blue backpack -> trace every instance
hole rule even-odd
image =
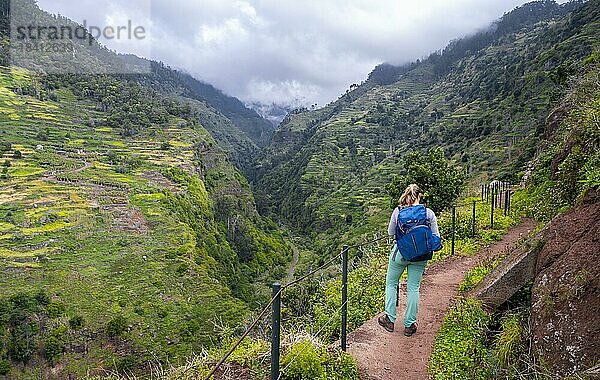
[[[433,234],[431,230],[429,221],[427,219],[427,213],[426,209],[422,204],[400,209],[396,227],[395,238],[397,247],[404,259],[412,262],[428,260],[432,258],[434,251],[438,251],[442,248],[441,239]]]

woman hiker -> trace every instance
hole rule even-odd
[[[399,279],[402,273],[407,269],[407,299],[405,315],[403,320],[405,336],[412,336],[417,330],[417,316],[420,285],[423,273],[428,261],[427,259],[418,261],[408,261],[400,254],[396,243],[394,243],[389,260],[386,278],[385,314],[378,318],[379,324],[389,332],[393,332],[396,319],[397,296]],[[400,211],[413,206],[419,206],[422,196],[420,188],[415,184],[410,184],[399,199],[399,206],[392,212],[388,228],[389,235],[395,235],[399,217]],[[422,206],[412,209],[421,212],[426,221],[425,228],[430,228],[431,234],[439,241],[439,231],[436,217],[432,210]],[[441,249],[441,243],[438,248],[433,250]]]

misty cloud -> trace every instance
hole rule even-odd
[[[350,84],[362,82],[375,65],[384,62],[399,64],[415,60],[443,47],[452,39],[463,36],[485,27],[504,13],[525,2],[521,0],[443,0],[413,1],[325,0],[317,1],[263,0],[250,1],[236,0],[132,0],[125,2],[113,0],[81,0],[75,3],[70,0],[39,0],[40,7],[53,13],[60,13],[80,22],[85,19],[90,24],[121,24],[130,19],[148,29],[148,38],[142,41],[100,41],[119,52],[130,52],[162,61],[173,67],[180,68],[247,102],[324,104],[337,98]]]

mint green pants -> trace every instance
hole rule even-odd
[[[396,314],[396,305],[398,294],[398,284],[400,277],[406,268],[407,271],[407,301],[404,322],[404,327],[409,327],[416,322],[418,309],[420,285],[423,273],[428,261],[412,262],[404,260],[394,244],[391,251],[388,266],[386,278],[386,289],[385,310],[388,317],[391,322],[395,322],[397,317]]]

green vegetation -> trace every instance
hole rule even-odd
[[[433,379],[483,379],[506,378],[522,378],[530,368],[524,370],[523,365],[528,363],[529,359],[525,350],[527,331],[525,317],[523,311],[508,312],[504,314],[492,315],[483,310],[480,302],[469,298],[463,298],[456,303],[445,318],[443,325],[436,337],[432,354],[429,360],[428,367],[429,376]],[[491,329],[496,322],[500,331],[493,337]],[[546,378],[543,371],[535,367],[536,374],[542,378]]]
[[[489,227],[490,206],[472,196],[480,183],[493,179],[518,181],[539,144],[540,152],[527,189],[514,195],[518,212],[545,220],[576,202],[588,188],[600,186],[598,119],[600,100],[597,84],[599,8],[597,0],[583,3],[534,2],[505,15],[492,29],[455,42],[424,60],[403,67],[379,66],[368,80],[323,109],[292,112],[257,159],[258,150],[270,137],[270,126],[238,101],[162,64],[151,62],[151,75],[37,75],[17,67],[0,68],[0,257],[0,374],[16,378],[43,377],[53,366],[60,377],[70,373],[83,378],[92,367],[103,373],[151,375],[167,378],[202,377],[229,348],[270,295],[268,285],[285,277],[292,254],[287,235],[265,213],[279,220],[294,232],[301,251],[298,264],[289,272],[297,277],[322,264],[342,246],[381,237],[396,199],[407,184],[415,181],[425,190],[429,206],[437,212],[444,246],[433,261],[450,256],[450,206],[457,202],[456,255],[467,255],[500,238],[521,214],[504,215],[496,210],[494,228]],[[348,356],[325,348],[339,337],[341,297],[337,269],[334,265],[314,280],[283,292],[284,372],[287,379],[357,379],[356,365]],[[447,317],[434,348],[429,370],[435,378],[481,378],[518,371],[524,345],[526,312],[491,317],[473,300],[460,300]],[[352,250],[349,284],[349,329],[355,329],[382,309],[389,241]],[[261,379],[266,375],[267,334],[258,332],[236,350],[225,366]],[[113,52],[103,49],[98,57],[83,56],[81,61],[109,69],[120,65]],[[463,292],[475,285],[497,262],[486,262],[469,273],[460,288]],[[570,92],[558,122],[543,128],[548,113],[566,90]],[[471,237],[471,207],[476,201],[476,234]],[[32,19],[50,18],[30,2]],[[581,72],[581,77],[569,91],[570,78]],[[490,323],[501,333],[490,338]]]
[[[515,195],[514,201],[517,212],[546,221],[574,204],[591,187],[599,187],[597,182],[585,180],[598,176],[598,166],[595,161],[599,141],[597,119],[599,92],[597,80],[600,69],[595,52],[583,63],[579,76],[563,102],[549,119],[549,131],[544,142],[546,149],[540,151],[535,168],[531,173],[527,187]],[[507,303],[509,308],[494,315],[487,315],[475,301],[467,300],[457,303],[446,319],[436,341],[429,365],[430,376],[437,379],[457,377],[486,379],[499,378],[552,378],[540,364],[535,362],[528,352],[530,297],[530,287],[525,287]],[[462,292],[470,290],[497,265],[500,259],[494,259],[482,263],[468,272],[460,286]],[[471,361],[459,347],[477,347],[476,362]],[[487,323],[474,323],[473,316],[478,316],[479,320]],[[532,248],[538,248],[543,243],[539,240]]]
[[[428,372],[433,379],[487,379],[491,377],[487,363],[486,330],[491,317],[482,309],[480,302],[468,298],[459,300],[446,317],[435,341],[432,354],[430,358]]]
[[[424,200],[430,208],[440,211],[447,210],[453,206],[461,191],[464,186],[465,176],[461,168],[452,165],[445,159],[443,149],[438,147],[433,149],[426,155],[419,152],[411,152],[404,159],[404,167],[407,173],[405,176],[396,176],[392,183],[387,186],[388,191],[392,199],[392,208],[397,207],[397,201],[400,197],[408,185],[413,183],[418,184],[424,194]]]
[[[56,317],[53,305],[48,296],[43,290],[39,290],[36,294],[16,293],[10,297],[0,299],[0,373],[7,375],[11,370],[10,360],[22,364],[27,364],[42,344],[46,358],[52,367],[59,360],[64,350],[68,328],[59,321],[53,321]]]
[[[496,340],[496,344],[493,353],[495,358],[498,362],[500,367],[509,369],[509,376],[514,369],[519,367],[518,359],[524,354],[526,333],[525,322],[523,313],[510,313],[501,320],[501,331]]]
[[[314,249],[320,257],[337,242],[363,240],[383,230],[390,207],[385,184],[397,176],[404,177],[408,170],[406,157],[426,155],[435,148],[442,147],[445,159],[462,170],[451,173],[439,173],[440,180],[450,180],[449,197],[439,199],[440,193],[429,194],[432,208],[438,213],[446,207],[459,188],[459,176],[465,174],[468,184],[461,195],[468,197],[479,184],[496,179],[518,183],[545,132],[544,125],[548,114],[568,88],[568,79],[594,49],[598,49],[597,31],[600,20],[597,1],[559,6],[552,2],[533,2],[507,14],[491,29],[457,41],[426,59],[403,67],[383,66],[375,70],[367,81],[323,108],[311,111],[301,110],[289,115],[276,132],[271,143],[261,154],[253,184],[259,209],[283,222],[316,243]],[[397,181],[396,188],[404,185],[406,179]],[[420,162],[426,172],[428,163]]]
[[[36,371],[55,366],[62,371],[84,376],[92,365],[102,365],[104,370],[144,373],[150,363],[184,363],[186,357],[223,343],[218,337],[219,326],[237,326],[269,296],[268,284],[283,277],[292,252],[275,224],[257,214],[249,185],[199,121],[218,112],[166,96],[145,85],[133,83],[131,77],[102,76],[40,77],[17,67],[0,71],[0,122],[8,127],[0,129],[3,152],[0,191],[0,284],[3,297],[44,288],[51,297],[40,307],[49,325],[23,324],[8,325],[5,350],[0,352],[0,360],[6,360],[12,377],[26,377],[31,368],[17,363],[35,363]],[[39,94],[50,88],[61,100],[57,103]],[[169,150],[160,149],[164,141],[169,141]],[[22,91],[30,86],[41,91]],[[87,352],[84,359],[77,352]]]
[[[472,268],[465,276],[464,280],[459,284],[459,290],[462,294],[471,290],[497,266],[505,258],[502,256],[499,257],[491,258],[486,260]]]
[[[597,84],[598,73],[600,68],[599,52],[594,52],[585,61],[581,69],[582,73],[571,89],[563,103],[553,114],[554,121],[549,124],[548,138],[544,142],[544,150],[537,159],[536,166],[532,172],[526,190],[515,196],[515,205],[527,215],[542,221],[548,221],[554,216],[570,207],[585,194],[588,189],[600,187],[600,129],[597,122],[600,117],[600,89]]]
[[[338,350],[334,355],[327,352],[326,347],[315,347],[314,343],[309,340],[304,340],[293,345],[282,360],[282,366],[285,372],[281,379],[298,380],[305,379],[328,380],[358,380],[358,369],[352,358],[348,355]]]

